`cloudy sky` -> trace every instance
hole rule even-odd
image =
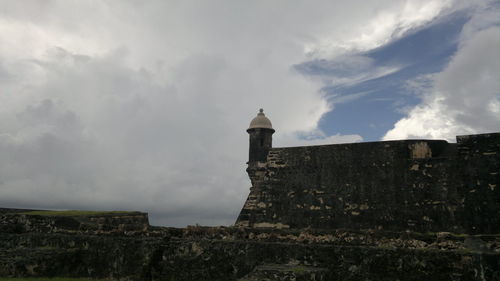
[[[148,211],[152,224],[178,226],[198,223],[204,225],[228,225],[233,223],[248,194],[250,183],[245,172],[248,149],[247,126],[260,107],[264,108],[275,129],[274,146],[285,146],[414,138],[436,138],[454,141],[454,135],[500,131],[500,2],[487,0],[263,1],[138,1],[0,0],[0,206],[26,208],[122,210]]]

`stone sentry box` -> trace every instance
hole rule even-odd
[[[247,164],[252,167],[260,162],[265,162],[269,151],[272,147],[272,135],[275,131],[272,127],[271,121],[267,118],[263,112],[263,109],[260,109],[258,114],[251,122],[249,127],[247,131],[249,135],[249,160]]]
[[[498,233],[500,225],[498,179],[500,133],[465,136],[458,137],[458,144],[450,143],[443,140],[406,140],[280,148],[272,148],[272,134],[274,130],[262,111],[251,123],[247,131],[250,135],[249,161],[247,170],[252,184],[249,195],[235,225],[253,227],[374,229],[398,231],[409,230],[423,232],[433,232],[446,231],[458,233]]]

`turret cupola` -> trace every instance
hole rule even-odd
[[[255,118],[253,118],[247,131],[251,129],[259,128],[263,128],[273,130],[274,132],[274,129],[272,127],[271,121],[267,118],[263,112],[263,109],[260,109],[259,112]]]

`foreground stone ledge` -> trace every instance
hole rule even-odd
[[[3,212],[0,216],[0,276],[24,276],[108,278],[114,280],[266,280],[403,280],[500,280],[500,237],[496,235],[471,235],[442,232],[435,233],[395,232],[369,229],[365,230],[331,229],[285,229],[233,227],[211,227],[193,226],[178,228],[150,226],[128,230],[119,224],[106,227],[75,227],[71,224],[56,224],[53,216],[29,216],[17,212]],[[74,218],[77,222],[89,224],[102,221]]]
[[[288,242],[260,239],[214,239],[210,237],[200,237],[200,231],[194,235],[185,233],[181,236],[155,237],[98,234],[25,233],[21,234],[5,233],[0,234],[0,276],[53,276],[107,278],[118,280],[235,280],[260,274],[270,265],[304,267],[311,273],[313,268],[321,269],[321,276],[328,276],[328,280],[422,280],[498,280],[500,256],[497,252],[468,249],[465,242],[460,248],[453,249],[425,247],[415,248],[404,248],[381,245],[371,246],[343,243],[331,244],[294,242],[292,238]],[[265,270],[266,274],[270,272],[287,276],[287,271],[276,272],[271,270]]]
[[[327,281],[329,277],[329,272],[326,268],[322,268],[292,264],[281,265],[277,264],[267,264],[258,266],[250,273],[237,281],[249,281],[272,280],[279,280],[312,281]]]

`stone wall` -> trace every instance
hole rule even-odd
[[[500,280],[500,237],[493,235],[470,236],[445,233],[429,234],[402,232],[326,230],[288,230],[223,227],[190,227],[182,229],[159,227],[151,227],[145,231],[132,232],[100,231],[87,232],[59,229],[51,233],[25,231],[16,233],[0,231],[0,276],[44,276],[107,278],[115,280],[293,280],[354,280],[458,280]]]
[[[392,230],[432,231],[471,232],[474,226],[477,230],[473,233],[498,233],[499,192],[497,188],[500,163],[498,157],[500,133],[459,137],[458,146],[445,141],[423,140],[410,140],[283,148],[272,148],[266,161],[249,167],[248,171],[252,184],[250,194],[237,220],[237,225],[256,227],[381,229]],[[473,191],[472,185],[479,186]]]
[[[463,223],[468,232],[473,233],[500,233],[500,133],[493,134],[484,134],[468,136],[458,136],[457,139],[460,168],[458,176],[463,184],[459,185],[462,189],[460,193],[464,194],[465,213],[463,217]]]
[[[37,215],[38,210],[29,210],[0,208],[0,232],[34,232],[47,233],[58,232],[59,230],[72,231],[141,231],[145,230],[149,227],[148,214],[140,212],[107,212],[74,216],[62,215],[56,215],[59,212],[53,212],[54,215]]]

